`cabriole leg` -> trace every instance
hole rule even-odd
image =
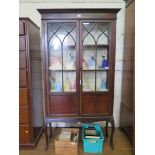
[[[45,150],[49,149],[48,148],[48,137],[47,128],[47,124],[45,124],[44,127],[45,138],[46,142],[45,145]]]
[[[52,127],[51,123],[49,123],[50,133],[49,138],[53,137],[52,136]]]
[[[105,131],[106,139],[108,136],[108,121],[106,121]]]
[[[111,129],[110,142],[110,146],[113,150],[114,149],[113,140],[113,136],[115,128],[114,118],[113,120],[112,118],[111,123]]]

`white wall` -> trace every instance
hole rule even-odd
[[[120,110],[121,94],[121,90],[122,70],[123,53],[124,29],[124,22],[125,8],[125,4],[123,0],[75,0],[20,0],[19,7],[19,16],[22,17],[28,17],[33,21],[40,27],[41,27],[41,19],[40,21],[41,16],[40,15],[36,9],[43,8],[91,8],[121,8],[117,16],[117,21],[116,40],[116,58],[115,77],[115,89],[114,94],[115,92],[114,99],[114,109],[113,114],[114,112],[115,123],[118,128],[119,124],[119,119],[120,113],[119,115]]]

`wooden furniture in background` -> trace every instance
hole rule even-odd
[[[110,138],[110,145],[112,149],[114,149],[113,142],[113,136],[115,124],[114,125],[113,110],[114,82],[115,58],[115,46],[116,24],[116,16],[119,9],[47,9],[40,9],[38,10],[41,14],[42,24],[42,42],[44,58],[44,76],[45,98],[45,121],[44,128],[46,136],[46,150],[48,146],[47,126],[54,122],[87,122],[107,121],[106,125],[110,122],[112,127]],[[108,67],[105,62],[102,66],[102,64],[104,57],[108,63]],[[106,134],[107,132],[107,126],[106,128]]]
[[[38,141],[43,129],[41,126],[36,126],[35,119],[36,121],[36,116],[42,112],[41,108],[38,109],[39,102],[37,102],[37,100],[40,96],[40,94],[35,95],[36,90],[35,87],[35,82],[40,82],[35,78],[39,76],[41,80],[40,74],[36,72],[34,72],[35,68],[35,64],[34,62],[36,58],[36,56],[38,60],[40,53],[40,35],[38,26],[37,26],[28,18],[20,18],[19,21],[19,142],[20,148],[24,148],[29,147],[34,148]],[[41,74],[41,63],[40,66],[38,64],[38,70],[39,68]]]
[[[134,76],[135,76],[134,65],[135,61],[134,57],[135,53],[135,1],[133,0],[127,0],[126,2],[125,29],[124,49],[124,57],[122,77],[122,96],[121,100],[122,104],[121,104],[120,123],[120,128],[126,133],[129,138],[130,141],[134,148],[134,136],[135,128],[134,121],[134,117],[135,109],[134,111],[135,105],[135,90],[134,92],[135,87]]]

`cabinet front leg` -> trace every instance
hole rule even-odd
[[[49,123],[50,133],[49,138],[53,137],[52,136],[52,127],[51,123]]]
[[[113,140],[113,136],[115,128],[115,125],[114,118],[111,122],[111,130],[110,141],[110,145],[111,149],[115,150],[114,149]]]
[[[48,124],[44,125],[44,130],[46,143],[45,144],[45,150],[49,149],[48,148],[48,136],[47,129],[47,125]]]
[[[106,139],[108,136],[108,121],[106,121],[105,131]]]

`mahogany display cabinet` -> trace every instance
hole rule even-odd
[[[84,123],[106,121],[106,137],[107,135],[107,130],[108,122],[111,123],[110,145],[112,149],[114,149],[113,142],[113,136],[115,125],[114,123],[113,112],[114,84],[115,60],[116,17],[119,9],[37,9],[41,15],[42,25],[42,47],[44,58],[43,66],[44,70],[45,108],[44,128],[46,137],[46,150],[48,147],[48,141],[47,126],[54,122],[79,122]]]

